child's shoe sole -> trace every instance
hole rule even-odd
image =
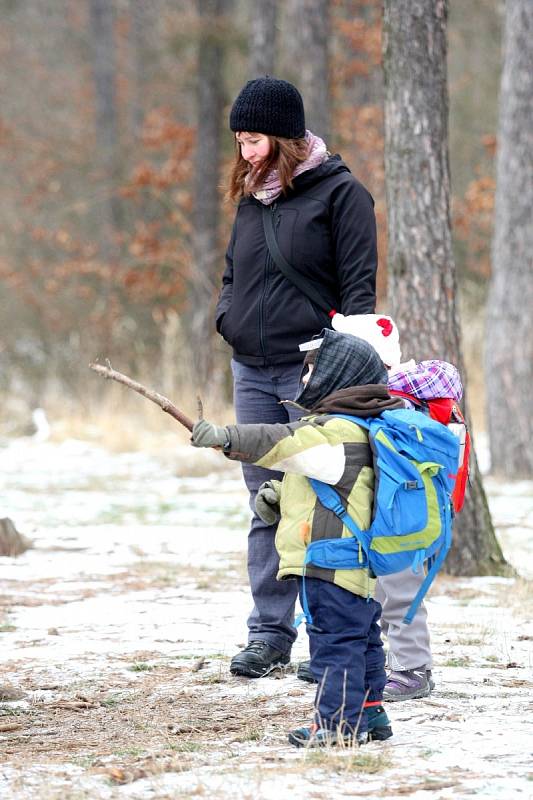
[[[309,727],[303,727],[289,732],[288,737],[289,743],[298,748],[304,747],[313,748],[330,746],[331,747],[339,745],[349,747],[366,743],[367,739],[367,734],[357,734],[355,740],[353,735],[347,735],[339,739],[338,735],[322,729],[313,730]]]
[[[391,726],[383,726],[368,732],[368,741],[383,741],[392,738],[393,734]]]

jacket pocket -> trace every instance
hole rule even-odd
[[[231,345],[233,344],[234,336],[231,329],[230,322],[230,318],[232,307],[231,305],[224,314],[223,314],[218,322],[218,329],[220,334],[227,343]]]
[[[317,324],[318,332],[319,332],[324,328],[331,328],[331,320],[328,314],[324,310],[320,308],[310,299],[304,295],[305,302],[310,310],[310,319],[314,318]]]

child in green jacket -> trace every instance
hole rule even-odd
[[[372,599],[375,581],[367,569],[333,570],[304,564],[307,545],[314,540],[351,536],[338,517],[321,505],[308,480],[313,477],[335,487],[352,518],[365,530],[370,524],[373,498],[374,474],[367,432],[357,424],[335,415],[377,416],[384,410],[403,407],[400,399],[390,397],[387,390],[387,372],[378,354],[368,342],[353,336],[325,329],[316,349],[310,350],[304,363],[302,388],[295,402],[309,413],[297,422],[285,424],[260,424],[217,426],[202,420],[195,424],[191,441],[195,447],[220,447],[229,458],[285,472],[280,487],[272,480],[258,494],[257,511],[275,521],[279,513],[276,544],[280,559],[278,580],[294,579],[298,581],[301,599],[304,587],[313,623],[307,626],[310,644],[311,670],[318,683],[313,723],[289,732],[289,741],[296,746],[334,744],[340,740],[362,742],[372,739],[382,740],[392,736],[390,723],[381,704],[385,680],[384,657],[379,625],[380,605]]]

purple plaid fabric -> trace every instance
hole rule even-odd
[[[438,360],[423,361],[404,371],[398,371],[388,377],[388,389],[410,394],[419,399],[426,400],[438,398],[452,398],[458,402],[462,399],[463,389],[459,374],[455,366],[447,362]]]

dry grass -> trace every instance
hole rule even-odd
[[[128,568],[128,572],[117,576],[114,583],[120,583],[124,591],[134,591],[180,585],[186,582],[198,590],[215,591],[225,591],[246,582],[247,576],[246,554],[239,552],[224,554],[225,564],[223,568],[211,568],[206,566],[194,567],[176,562],[143,561]]]
[[[511,615],[514,610],[529,616],[533,616],[533,581],[527,578],[513,575],[512,582],[492,583],[488,586],[473,584],[467,587],[462,580],[446,574],[440,573],[436,579],[430,594],[443,595],[456,599],[459,605],[466,605],[486,593],[496,605],[508,608]],[[462,627],[456,624],[456,628]]]
[[[390,767],[392,762],[391,755],[386,746],[379,744],[379,752],[371,752],[369,748],[363,750],[357,745],[342,748],[336,747],[326,747],[318,749],[309,749],[306,753],[306,759],[310,766],[322,767],[337,774],[356,773],[376,774]]]
[[[430,769],[402,777],[396,751],[385,743],[370,744],[364,748],[330,748],[290,752],[286,737],[287,731],[307,721],[312,713],[312,687],[292,683],[280,693],[255,694],[246,679],[229,675],[229,657],[219,652],[205,655],[163,655],[155,649],[112,655],[90,679],[61,677],[61,685],[38,675],[39,669],[21,671],[18,685],[32,699],[28,708],[15,708],[0,704],[0,722],[7,726],[1,738],[5,765],[23,775],[29,764],[34,769],[45,763],[51,788],[43,787],[39,800],[89,800],[98,795],[87,789],[76,789],[69,768],[76,767],[84,781],[103,779],[120,794],[120,787],[144,778],[151,779],[158,800],[214,795],[208,783],[210,772],[216,772],[217,779],[230,781],[237,771],[247,785],[241,797],[261,797],[261,783],[284,775],[286,781],[311,781],[308,797],[322,797],[324,782],[337,776],[350,782],[350,797],[368,797],[364,780],[376,774],[384,790],[372,789],[372,796],[406,795],[461,786],[464,777],[458,768]],[[161,587],[178,576],[172,564],[145,560],[119,576],[103,577],[115,591]],[[500,703],[514,693],[532,688],[523,673],[516,673],[504,652],[482,654],[488,666],[483,698],[487,699],[487,687],[492,685]],[[465,702],[473,693],[440,690],[440,694],[414,708],[415,715],[426,709],[425,723],[434,719],[461,721]],[[200,571],[188,575],[196,585],[206,577],[212,590],[222,587],[232,569],[243,569],[241,554],[234,554],[225,570]],[[476,641],[461,641],[445,647],[447,662],[439,658],[440,668],[472,665],[463,650],[455,650],[455,645],[476,647]],[[187,773],[187,789],[173,788],[170,796],[157,789],[158,775]],[[482,626],[474,627],[466,620],[463,625],[455,625],[460,638],[484,639],[489,634]],[[441,575],[440,589],[451,593],[466,591],[459,580]],[[518,596],[527,591],[526,581],[513,583]],[[393,709],[402,726],[409,723],[402,710]],[[71,785],[58,787],[54,776],[62,777]],[[507,582],[501,586],[502,602],[510,591]],[[27,587],[19,585],[19,593],[24,596]],[[15,671],[15,664],[6,664],[6,670]],[[42,581],[36,590],[46,588]]]
[[[179,424],[149,401],[124,387],[103,379],[88,369],[83,383],[70,390],[50,380],[48,387],[39,397],[39,403],[45,410],[52,426],[52,441],[62,441],[67,438],[76,438],[97,443],[115,452],[142,450],[153,454],[188,441],[188,434]],[[192,419],[197,416],[197,391],[194,375],[194,354],[190,352],[178,321],[173,319],[159,365],[148,364],[131,377],[167,396]],[[480,299],[470,295],[470,290],[464,290],[462,306],[463,326],[463,346],[470,407],[476,431],[485,430],[485,390],[483,368],[484,316]],[[221,344],[217,384],[201,388],[205,417],[217,423],[228,423],[235,420],[230,397],[230,380],[228,376],[229,351]],[[23,435],[36,402],[19,394],[16,398],[12,394],[0,397],[0,436]],[[128,372],[127,365],[112,364],[117,370]],[[157,373],[164,376],[164,380],[153,376]],[[481,310],[471,311],[476,305]]]
[[[223,673],[219,665],[206,659],[204,669],[196,669],[195,663],[172,667],[157,663],[150,669],[130,670],[131,680],[123,672],[109,676],[101,684],[91,683],[71,689],[62,686],[60,693],[50,693],[50,699],[35,700],[29,709],[16,714],[21,728],[5,735],[3,743],[5,756],[12,766],[22,766],[27,760],[30,740],[34,759],[57,765],[67,762],[83,766],[88,773],[105,774],[113,783],[128,783],[145,776],[186,770],[224,759],[224,754],[242,745],[260,741],[268,735],[282,738],[292,722],[297,704],[299,714],[310,713],[310,708],[302,708],[301,697],[277,702],[275,710],[270,708],[271,696],[251,697],[234,693],[230,704],[227,698],[227,688],[235,688],[244,680],[230,676],[225,663]],[[22,684],[25,691],[39,689],[39,683],[27,678]],[[0,706],[0,719],[8,712]],[[217,673],[220,681],[209,680]],[[134,660],[132,666],[146,662]]]
[[[83,407],[74,405],[62,395],[50,395],[43,403],[51,429],[50,442],[59,443],[71,439],[81,440],[115,453],[142,452],[154,457],[179,477],[200,477],[211,473],[240,474],[239,463],[230,461],[212,449],[193,449],[190,445],[190,434],[184,427],[154,404],[122,386],[111,382],[105,382],[96,375],[94,380],[100,380],[103,388],[102,393],[97,397],[88,393]],[[20,407],[11,410],[0,402],[0,438],[31,435],[31,410]],[[234,422],[234,412],[231,405],[221,402],[220,398],[207,396],[203,399],[204,417],[218,424],[230,424]],[[196,398],[189,392],[175,402],[192,420],[196,419]]]
[[[49,390],[41,402],[51,426],[51,440],[57,443],[72,438],[88,441],[99,445],[113,452],[121,452],[142,450],[149,453],[157,453],[189,442],[189,432],[153,403],[125,387],[94,375],[94,383],[88,383],[86,392],[80,392],[82,399],[78,401],[58,389]],[[22,403],[12,406],[9,398],[0,398],[0,436],[18,436],[31,434],[31,407],[25,407]],[[234,412],[230,402],[221,401],[219,395],[206,391],[202,397],[205,417],[219,424],[234,422]],[[197,418],[197,395],[189,386],[168,398],[193,420]],[[161,387],[152,385],[155,390],[161,391]],[[142,382],[142,377],[135,376]]]
[[[53,406],[49,412],[52,428],[52,438],[57,441],[69,438],[79,438],[97,442],[108,449],[115,452],[142,450],[149,452],[159,452],[163,438],[168,439],[168,447],[188,443],[190,434],[170,416],[159,409],[156,405],[120,386],[107,386],[102,401],[90,405],[84,416],[77,415],[61,416],[60,409],[55,414]],[[234,421],[234,414],[230,405],[221,404],[219,400],[206,398],[203,402],[205,417],[219,423],[229,423]],[[192,419],[196,419],[196,398],[190,395],[180,398],[171,398],[180,409]]]
[[[60,597],[55,594],[56,578],[43,578],[26,583],[22,581],[16,581],[17,596],[11,595],[11,583],[5,580],[5,594],[0,594],[0,633],[14,631],[15,627],[9,621],[8,612],[18,606],[59,606],[91,598],[99,595],[105,589],[114,595],[138,591],[142,591],[186,585],[192,589],[211,592],[226,591],[245,584],[247,579],[246,554],[242,552],[224,553],[224,567],[194,566],[176,561],[165,561],[141,560],[128,566],[127,570],[115,573],[111,576],[90,576],[91,586],[75,587],[70,591],[64,589]]]
[[[514,581],[511,589],[505,585],[500,585],[495,589],[498,599],[498,604],[502,606],[508,606],[510,613],[514,609],[520,612],[530,619],[533,618],[533,581],[523,577],[517,576]]]

